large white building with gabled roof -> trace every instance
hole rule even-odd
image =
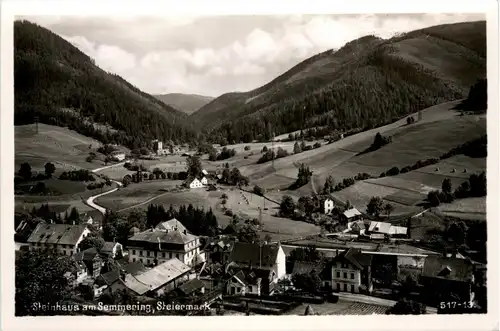
[[[44,249],[54,249],[65,255],[72,255],[78,252],[78,245],[90,232],[86,224],[77,225],[59,224],[51,224],[39,223],[33,231],[27,241],[29,245],[29,250]]]

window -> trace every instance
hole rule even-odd
[[[336,277],[338,278],[342,277],[340,275],[340,272],[336,272]]]
[[[164,251],[162,254],[162,257],[166,258],[164,257],[166,257],[166,253]]]
[[[151,252],[149,250],[147,253],[148,258],[149,257],[151,256]]]
[[[355,278],[354,273],[351,273],[350,275],[352,280],[353,279]]]
[[[179,259],[179,254],[176,254],[176,258]]]
[[[341,288],[341,284],[339,283],[337,283],[337,289],[339,292]]]
[[[344,269],[348,267],[346,263],[345,265],[343,262],[342,267],[343,269],[344,267]]]
[[[136,255],[136,250],[131,251],[133,252],[133,255]]]
[[[135,262],[136,260],[136,258],[132,258],[132,261]]]
[[[169,256],[169,258],[172,258],[172,253],[170,251]]]
[[[344,272],[343,275],[346,280],[348,277],[346,272]]]
[[[344,291],[347,291],[348,285],[349,284],[344,284]]]
[[[143,257],[141,256],[143,256],[143,252],[141,249],[139,252],[139,256]]]

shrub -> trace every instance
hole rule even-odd
[[[400,172],[398,167],[393,167],[387,171],[386,174],[388,176],[394,176],[399,174]]]
[[[252,148],[249,146],[245,146],[244,149],[246,151],[248,151]]]
[[[316,142],[313,146],[314,148],[318,148],[322,146],[320,142]]]

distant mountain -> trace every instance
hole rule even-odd
[[[153,138],[169,139],[185,142],[197,140],[197,134],[187,126],[186,115],[167,105],[152,96],[141,91],[119,76],[106,72],[95,65],[94,60],[67,41],[49,30],[27,21],[16,21],[14,25],[15,115],[15,125],[34,123],[36,116],[43,123],[60,126],[66,126],[82,134],[99,140],[105,143],[112,142],[135,148],[146,145]]]
[[[252,91],[224,94],[201,108],[190,116],[197,127],[205,129],[208,137],[216,141],[247,142],[257,139],[268,139],[272,130],[276,135],[312,127],[323,127],[319,134],[326,134],[336,131],[363,130],[386,124],[413,112],[442,102],[466,97],[470,86],[486,75],[486,22],[480,21],[436,26],[399,35],[387,40],[370,35],[350,42],[338,50],[329,50],[307,59],[267,84]]]
[[[171,106],[178,110],[183,112],[187,114],[190,114],[196,111],[214,99],[213,97],[193,94],[171,93],[170,94],[156,95],[154,96],[166,104]]]

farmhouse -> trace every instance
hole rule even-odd
[[[93,247],[77,253],[72,256],[75,261],[79,263],[79,262],[83,262],[87,269],[87,274],[93,278],[97,278],[100,274],[101,269],[104,264],[102,259],[97,251],[96,247]]]
[[[126,156],[127,155],[123,152],[120,152],[116,151],[112,153],[111,154],[110,156],[112,160],[117,161],[121,161],[125,160]]]
[[[129,259],[133,262],[140,261],[146,265],[155,265],[173,258],[176,258],[189,266],[204,262],[205,258],[204,253],[200,251],[200,238],[189,233],[185,229],[181,231],[177,230],[162,230],[150,229],[136,234],[128,239],[128,247]]]
[[[54,249],[65,255],[72,255],[78,252],[78,245],[90,232],[86,224],[77,225],[57,224],[49,224],[39,223],[33,231],[27,241],[31,250],[40,249]]]
[[[344,222],[342,223],[346,223],[359,220],[362,218],[362,214],[360,211],[353,207],[353,208],[347,210],[343,213],[341,215],[341,220]]]
[[[407,228],[405,227],[397,226],[393,226],[392,224],[384,222],[372,221],[371,222],[368,231],[371,233],[377,233],[386,235],[391,236],[406,236],[407,234]]]
[[[255,272],[251,271],[243,272],[245,271],[241,270],[234,275],[233,275],[229,281],[227,288],[227,295],[241,295],[250,294],[261,295],[261,288],[262,278],[258,277]]]
[[[207,263],[219,263],[226,264],[229,260],[230,255],[234,246],[234,240],[226,237],[222,238],[211,240],[213,241],[208,241],[203,250],[205,252]]]
[[[325,273],[329,273],[326,279],[323,280],[325,288],[330,288],[337,291],[356,293],[359,293],[361,288],[371,289],[371,263],[372,257],[371,255],[363,254],[359,249],[349,248],[348,250],[339,254],[327,265]]]
[[[204,177],[199,181],[204,185],[208,185],[208,181],[206,177]]]
[[[360,220],[362,221],[357,221],[349,222],[347,223],[347,227],[349,231],[349,232],[360,235],[364,235],[365,233],[366,227],[364,221]]]
[[[451,294],[455,296],[457,302],[471,302],[474,298],[474,294],[472,291],[472,286],[474,282],[474,267],[472,262],[466,259],[451,258],[440,256],[428,256],[425,260],[422,274],[420,277],[420,282],[425,288],[431,300],[435,302],[445,301],[450,298]]]
[[[328,215],[329,213],[330,215],[334,208],[334,201],[328,198],[324,200],[323,205],[324,209],[324,213]]]
[[[273,244],[261,245],[254,243],[247,243],[235,242],[229,258],[229,269],[235,271],[254,272],[256,276],[262,279],[261,284],[261,291],[265,294],[271,294],[278,280],[286,276],[286,263],[285,254],[280,244]]]
[[[204,187],[203,183],[198,179],[196,178],[190,178],[186,180],[186,184],[192,189],[196,188],[200,188]]]

